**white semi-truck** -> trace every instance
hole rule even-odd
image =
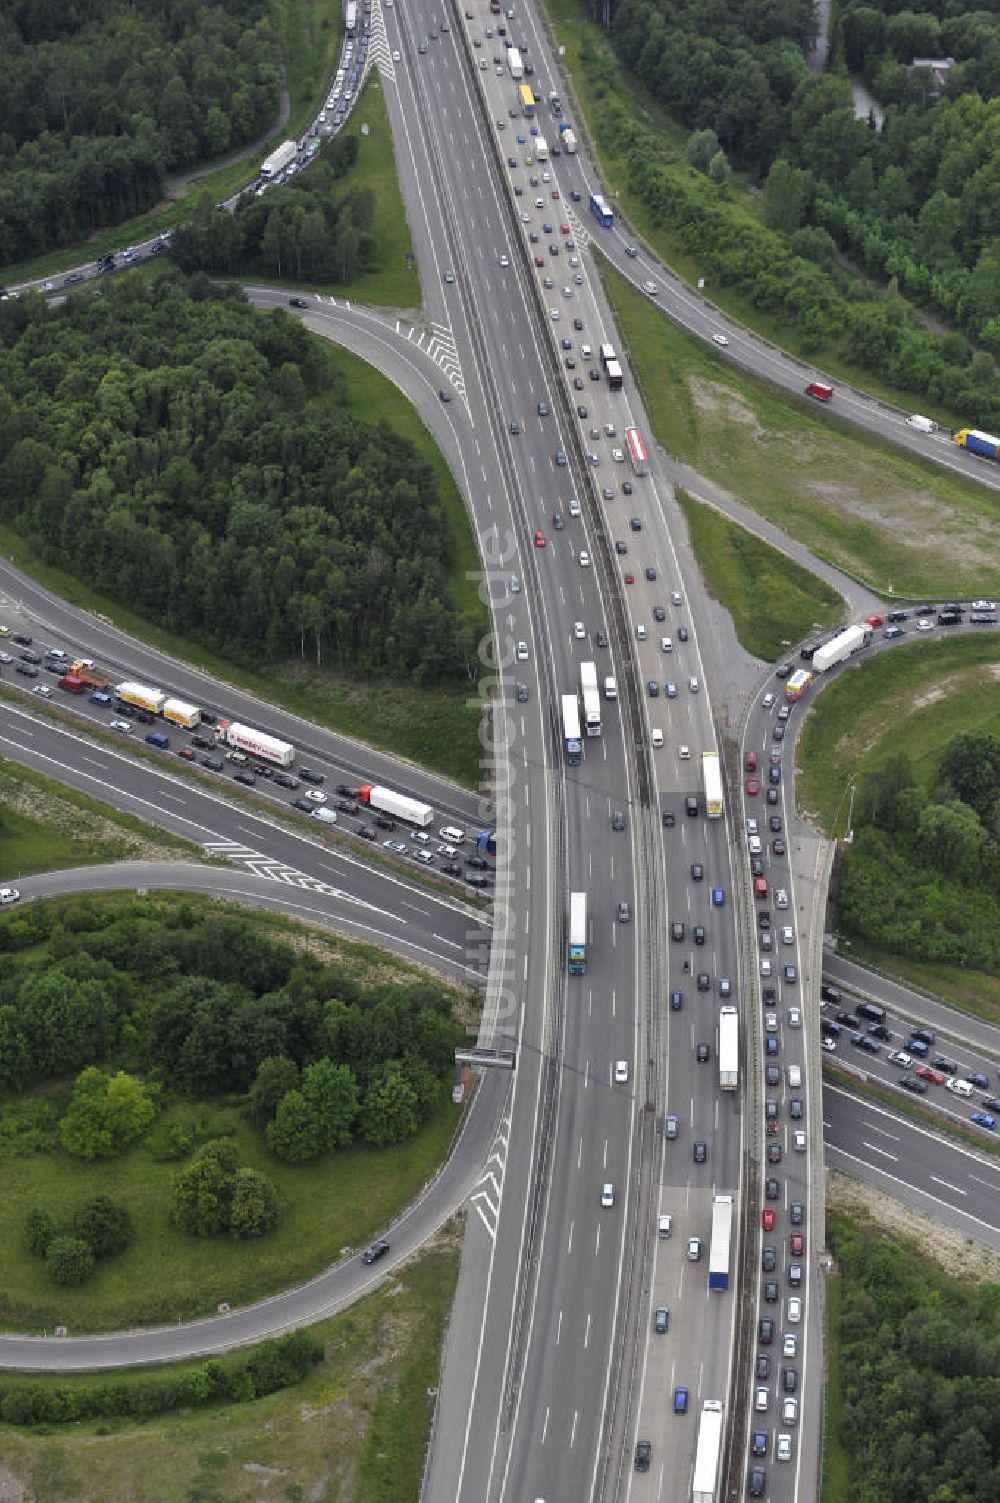
[[[699,1430],[692,1489],[692,1503],[717,1503],[717,1487],[723,1435],[723,1406],[719,1400],[704,1400]]]
[[[849,626],[840,632],[826,643],[815,650],[812,659],[811,666],[814,672],[825,672],[845,661],[852,655],[868,645],[872,639],[872,628],[866,624]]]
[[[709,1267],[709,1290],[714,1291],[725,1291],[729,1289],[729,1270],[733,1204],[732,1196],[727,1195],[716,1195],[713,1204]]]
[[[601,703],[596,666],[595,662],[583,662],[581,666],[581,684],[584,709],[584,727],[587,737],[594,737],[602,735]]]
[[[375,811],[390,815],[423,828],[429,826],[434,818],[434,811],[432,807],[412,798],[382,786],[364,783],[357,790],[356,798],[359,802]]]
[[[719,1071],[719,1082],[721,1090],[736,1090],[738,1085],[738,1016],[736,1007],[728,1006],[720,1008],[719,1019],[719,1040],[718,1049]]]
[[[219,722],[217,729],[217,742],[245,755],[285,768],[290,767],[296,754],[292,745],[241,723],[225,720]]]
[[[537,161],[542,162],[546,161],[549,156],[549,150],[547,142],[543,137],[539,136],[534,141],[534,154]]]
[[[265,159],[260,170],[260,177],[266,181],[271,180],[287,167],[297,156],[298,148],[295,140],[288,140],[283,143]]]

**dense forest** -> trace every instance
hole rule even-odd
[[[1000,30],[993,15],[956,2],[922,10],[851,3],[842,13],[828,74],[815,78],[803,59],[813,29],[812,4],[763,5],[750,0],[724,11],[704,0],[626,0],[615,13],[610,36],[621,60],[692,133],[685,158],[702,176],[669,171],[670,155],[635,140],[630,162],[632,191],[702,259],[707,279],[742,289],[754,306],[794,322],[805,345],[840,346],[849,358],[898,386],[921,392],[975,423],[995,424],[1000,416],[993,357],[1000,357],[1000,163],[995,146],[1000,120]],[[724,185],[733,166],[764,187],[763,225],[733,213]],[[867,82],[886,113],[882,128],[856,115],[850,79],[836,68],[838,58]],[[911,67],[914,58],[943,55],[956,59],[939,93],[929,69]],[[894,293],[946,320],[956,332],[939,334]],[[608,103],[603,124],[627,148],[630,128]]]
[[[841,1273],[838,1327],[840,1402],[836,1438],[851,1470],[843,1492],[856,1503],[992,1503],[1000,1494],[1000,1288],[994,1284],[970,1291],[947,1277],[915,1252],[889,1240],[880,1227],[856,1227],[838,1217],[829,1228],[830,1244]]]
[[[218,915],[205,908],[138,898],[108,905],[83,901],[65,906],[37,905],[0,925],[0,1090],[10,1094],[82,1071],[59,1130],[62,1148],[83,1158],[111,1157],[155,1128],[156,1105],[163,1091],[197,1100],[242,1096],[276,1156],[296,1163],[359,1139],[378,1147],[410,1137],[436,1106],[460,1036],[447,998],[431,981],[364,985],[347,965],[325,963],[259,933],[253,917]],[[156,1145],[160,1158],[182,1158],[197,1145],[181,1140]],[[205,1149],[190,1164],[204,1169]],[[236,1163],[211,1166],[231,1175]]]
[[[192,219],[179,227],[170,244],[170,257],[186,272],[201,270],[214,274],[242,274],[292,278],[297,282],[312,280],[346,282],[359,275],[379,268],[379,244],[372,230],[376,202],[371,188],[358,185],[342,191],[337,186],[358,158],[358,136],[346,133],[327,140],[307,173],[294,177],[288,184],[268,188],[259,198],[250,192],[242,197],[234,213],[218,213],[207,197],[200,203]]]
[[[432,682],[457,678],[476,660],[479,623],[460,621],[448,596],[449,535],[430,470],[385,422],[356,420],[339,405],[327,362],[305,329],[282,311],[262,315],[247,305],[241,292],[169,271],[148,284],[130,277],[51,309],[39,298],[0,303],[0,515],[44,557],[153,619],[246,662],[279,661],[295,655],[360,675],[391,674]]]
[[[162,197],[166,174],[247,143],[273,126],[281,100],[278,46],[266,0],[10,0],[0,8],[0,264],[13,262],[84,237],[99,227],[119,223],[154,206]]]
[[[917,784],[907,757],[898,756],[864,777],[855,809],[855,838],[844,859],[839,891],[840,930],[911,959],[1000,975],[1000,738],[977,732],[955,736],[944,749],[935,784],[928,790]]]

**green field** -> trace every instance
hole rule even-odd
[[[990,590],[1000,570],[1000,515],[993,493],[915,460],[797,402],[738,371],[718,350],[690,337],[665,318],[650,318],[650,301],[607,266],[603,274],[630,359],[659,442],[675,458],[691,466],[822,558],[881,594],[924,599],[945,595],[966,599]]]
[[[177,1165],[155,1161],[149,1147],[141,1146],[113,1160],[86,1162],[43,1144],[55,1136],[53,1119],[64,1104],[62,1095],[46,1089],[0,1107],[0,1156],[3,1160],[4,1212],[0,1227],[0,1320],[7,1329],[44,1330],[62,1322],[77,1333],[161,1323],[213,1313],[220,1300],[239,1306],[305,1280],[337,1260],[343,1248],[358,1246],[385,1229],[443,1163],[460,1115],[444,1087],[439,1108],[414,1137],[388,1151],[355,1145],[305,1165],[284,1164],[268,1153],[260,1135],[248,1126],[240,1106],[221,1103],[169,1105],[159,1116],[152,1132],[158,1140],[175,1121],[193,1124],[204,1134],[234,1136],[244,1164],[263,1171],[286,1199],[288,1208],[277,1231],[257,1241],[239,1242],[225,1238],[197,1239],[181,1234],[169,1224],[166,1213],[170,1182]],[[22,1250],[21,1233],[25,1211],[36,1204],[60,1216],[102,1193],[127,1207],[135,1223],[135,1241],[124,1255],[99,1263],[95,1275],[79,1289],[55,1289],[46,1279],[43,1264]],[[38,1152],[22,1155],[25,1144],[38,1141]]]
[[[325,1343],[325,1362],[289,1390],[247,1404],[223,1406],[151,1419],[141,1424],[116,1421],[80,1424],[46,1434],[0,1426],[0,1467],[11,1499],[64,1503],[96,1498],[102,1503],[300,1503],[312,1499],[341,1503],[417,1503],[442,1343],[458,1271],[457,1233],[451,1231],[396,1272],[385,1285],[343,1314],[310,1328]]]
[[[821,1460],[821,1503],[852,1503],[850,1459],[838,1439],[840,1417],[842,1412],[840,1319],[842,1286],[840,1276],[832,1276],[824,1282],[826,1357],[826,1376],[823,1391],[822,1453]]]
[[[30,874],[100,862],[128,860],[203,859],[204,852],[194,845],[63,785],[43,775],[5,760],[0,761],[0,882],[10,882]]]
[[[676,495],[684,513],[692,543],[708,589],[732,615],[738,639],[746,649],[766,661],[775,661],[789,646],[817,630],[835,625],[842,617],[843,598],[813,574],[712,507],[698,502],[682,489]]]

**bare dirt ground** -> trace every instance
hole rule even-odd
[[[851,1214],[861,1214],[894,1235],[904,1237],[917,1246],[922,1255],[935,1262],[949,1276],[965,1284],[1000,1283],[1000,1255],[983,1244],[976,1242],[887,1196],[837,1172],[829,1171],[827,1175],[827,1204],[836,1210]]]

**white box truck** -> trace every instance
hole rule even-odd
[[[866,624],[850,626],[839,633],[829,641],[815,650],[811,665],[814,672],[824,672],[838,665],[870,643],[872,636],[872,628]]]
[[[720,1090],[736,1090],[738,1083],[738,1016],[736,1007],[728,1006],[720,1009],[719,1018],[719,1044],[718,1049]]]
[[[522,79],[524,75],[523,62],[519,50],[515,47],[510,47],[507,54],[507,58],[510,75],[513,80],[518,81]]]
[[[692,1492],[692,1503],[717,1503],[717,1485],[723,1435],[723,1407],[720,1400],[706,1400],[703,1404],[695,1462]]]
[[[549,150],[547,142],[543,137],[540,136],[534,139],[534,153],[537,160],[543,162],[547,160],[549,156]]]

